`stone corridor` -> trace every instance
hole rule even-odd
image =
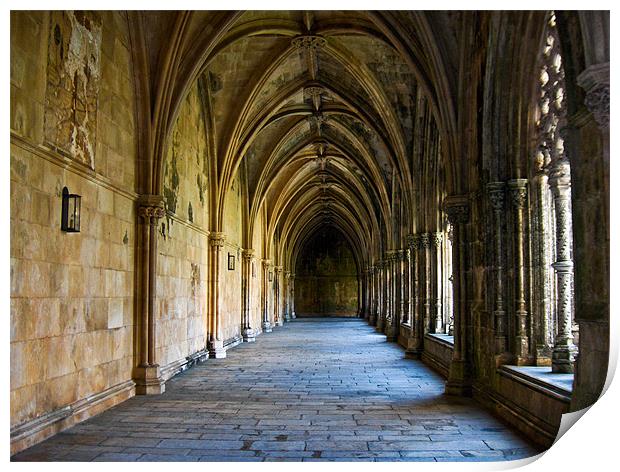
[[[258,337],[256,343],[245,343],[228,351],[226,359],[212,359],[170,379],[162,396],[138,396],[14,456],[13,460],[50,461],[453,461],[493,461],[517,459],[535,455],[538,451],[470,399],[444,396],[444,380],[420,361],[405,359],[402,348],[391,343],[360,319],[311,319],[296,319],[269,334]]]

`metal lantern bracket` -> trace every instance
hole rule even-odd
[[[62,192],[62,202],[61,225],[61,230],[65,232],[80,232],[81,208],[81,196],[76,194],[71,194],[65,185]]]

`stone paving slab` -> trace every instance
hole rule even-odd
[[[377,333],[361,319],[298,319],[259,337],[255,343],[242,344],[229,351],[226,359],[211,359],[169,380],[164,395],[135,397],[11,458],[16,461],[196,461],[205,462],[262,461],[499,461],[519,459],[537,454],[538,450],[470,399],[444,396],[444,379],[419,361],[405,359],[403,350]]]

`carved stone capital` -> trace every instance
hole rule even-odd
[[[267,269],[272,266],[272,261],[269,259],[262,259],[262,261],[263,267]]]
[[[279,274],[283,272],[283,267],[281,266],[276,266],[275,265],[274,270],[276,273],[277,274]]]
[[[511,203],[518,209],[524,209],[527,201],[527,179],[514,179],[507,182],[510,191]]]
[[[209,235],[209,240],[211,247],[223,247],[224,245],[225,237],[224,233],[220,232],[214,232]]]
[[[142,218],[147,222],[154,223],[153,220],[157,220],[165,215],[165,210],[163,206],[150,206],[140,205],[138,211],[138,215]]]
[[[577,77],[577,82],[586,92],[584,103],[587,108],[592,114],[595,120],[602,129],[609,129],[610,96],[609,69],[610,63],[602,63],[590,66]]]
[[[419,236],[419,241],[420,247],[426,249],[430,247],[431,241],[431,233],[421,233]]]
[[[440,248],[443,241],[443,233],[441,232],[434,232],[429,234],[431,234],[431,239],[434,247],[439,248]]]
[[[252,249],[243,249],[242,251],[242,255],[245,260],[251,261],[255,256],[255,251]]]
[[[307,34],[297,36],[292,39],[292,45],[297,48],[312,49],[316,50],[324,46],[326,41],[325,38],[319,35]]]
[[[444,203],[444,211],[445,211],[449,221],[452,225],[459,224],[466,224],[469,220],[470,206],[468,197],[464,195],[453,195],[445,198]]]
[[[418,248],[419,244],[419,235],[415,234],[411,234],[407,236],[407,240],[408,244],[411,249],[411,250],[415,250]]]
[[[494,210],[499,211],[503,210],[505,201],[505,182],[491,182],[486,185],[486,187],[490,202]]]
[[[549,184],[553,192],[557,192],[560,197],[571,187],[571,180],[570,165],[567,159],[562,159],[553,163],[549,172]]]

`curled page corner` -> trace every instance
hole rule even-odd
[[[561,421],[557,435],[553,445],[555,445],[560,438],[591,408],[590,406],[574,412],[566,413],[562,415]]]

